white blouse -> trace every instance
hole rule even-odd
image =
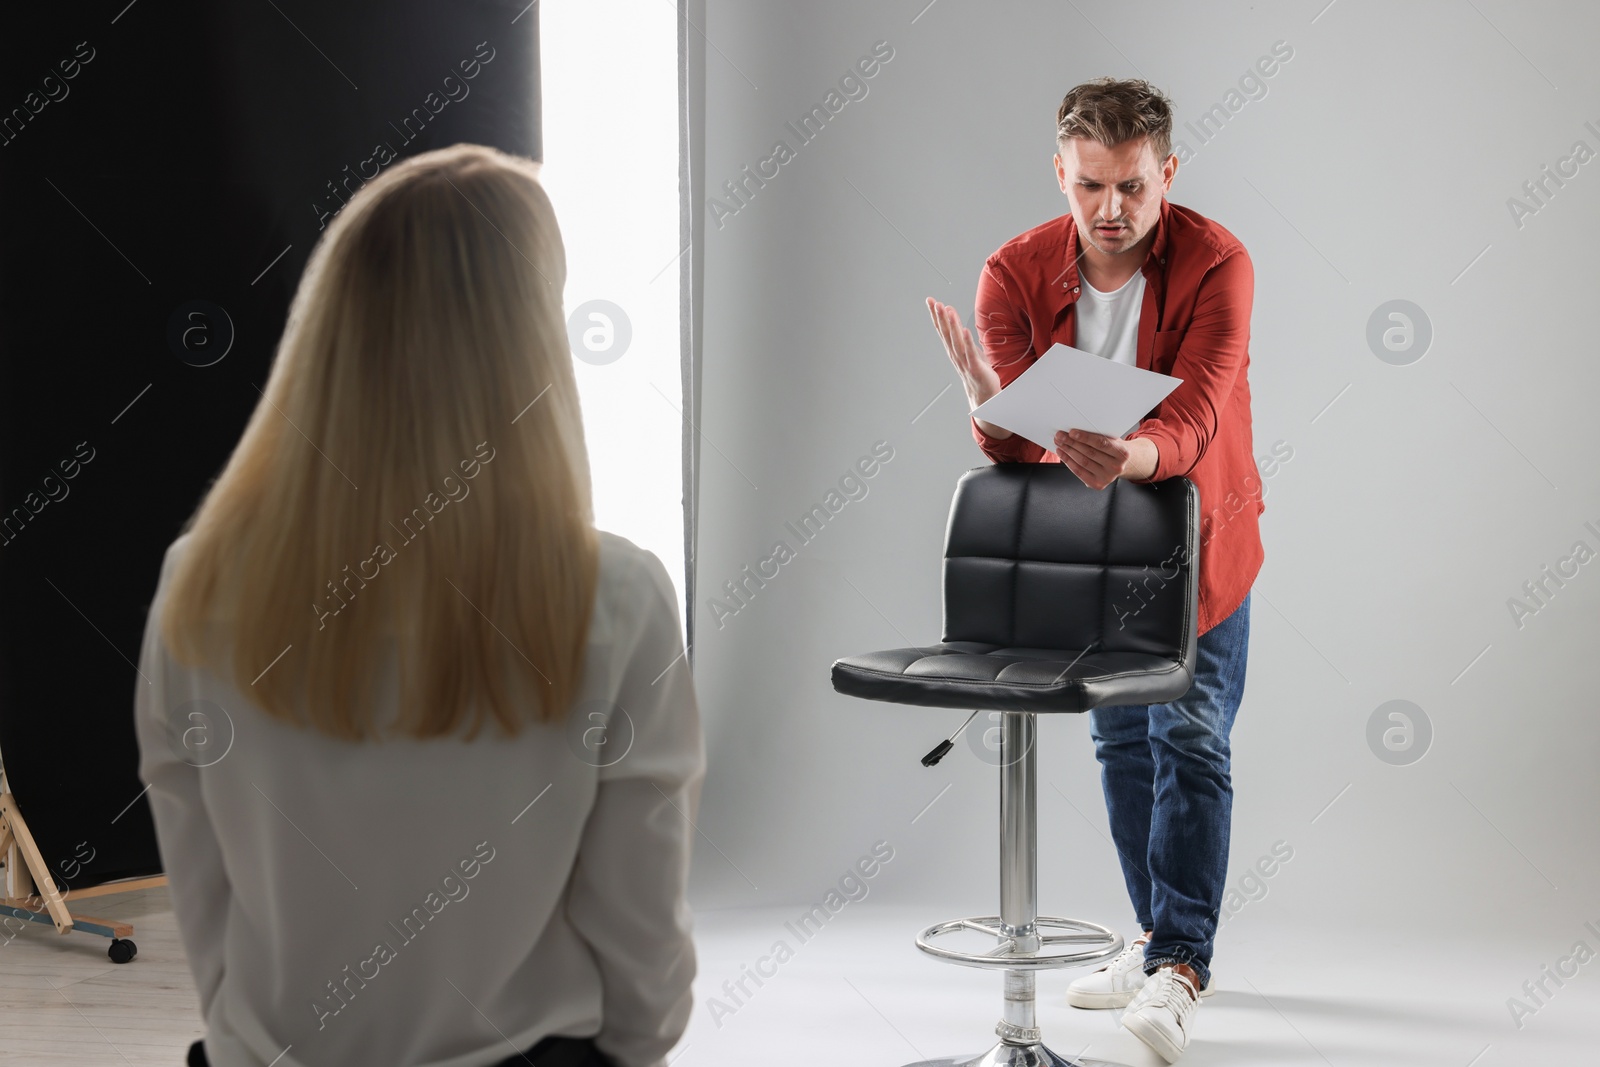
[[[189,538],[181,536],[167,551],[142,645],[135,711],[140,760],[181,937],[197,985],[208,1057],[215,1067],[348,1067],[353,1064],[480,1067],[519,1053],[547,1035],[591,1036],[622,1067],[660,1067],[687,1027],[696,965],[686,879],[706,760],[698,709],[681,633],[675,590],[659,558],[604,530],[583,690],[567,722],[531,725],[510,741],[486,727],[476,738],[347,743],[271,719],[249,703],[229,679],[172,661],[157,626],[173,566]],[[380,715],[397,707],[392,652],[377,695]]]

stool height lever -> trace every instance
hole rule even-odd
[[[922,758],[921,763],[926,767],[931,767],[935,765],[952,749],[954,741],[978,713],[979,709],[975,709],[956,731]]]

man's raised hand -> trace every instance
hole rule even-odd
[[[929,297],[926,304],[948,356],[960,377],[971,411],[1001,391],[1001,384],[997,373],[985,358],[981,345],[961,322],[956,309]],[[985,434],[1000,440],[1010,436],[1012,432],[982,419],[974,419]]]

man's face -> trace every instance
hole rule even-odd
[[[1159,219],[1160,205],[1178,167],[1175,154],[1158,164],[1147,137],[1138,137],[1109,148],[1089,138],[1069,138],[1064,150],[1054,157],[1058,180],[1070,204],[1080,237],[1101,253],[1112,256],[1135,247],[1151,230]]]

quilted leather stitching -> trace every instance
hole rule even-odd
[[[1018,610],[1017,585],[1020,568],[1018,561],[1022,532],[1025,521],[1029,489],[1032,483],[1032,478],[1023,480],[1021,497],[1018,507],[1017,520],[1015,524],[1011,562],[1012,581],[1011,586],[1008,635],[1010,644],[1015,644],[1017,637],[1016,631]]]

